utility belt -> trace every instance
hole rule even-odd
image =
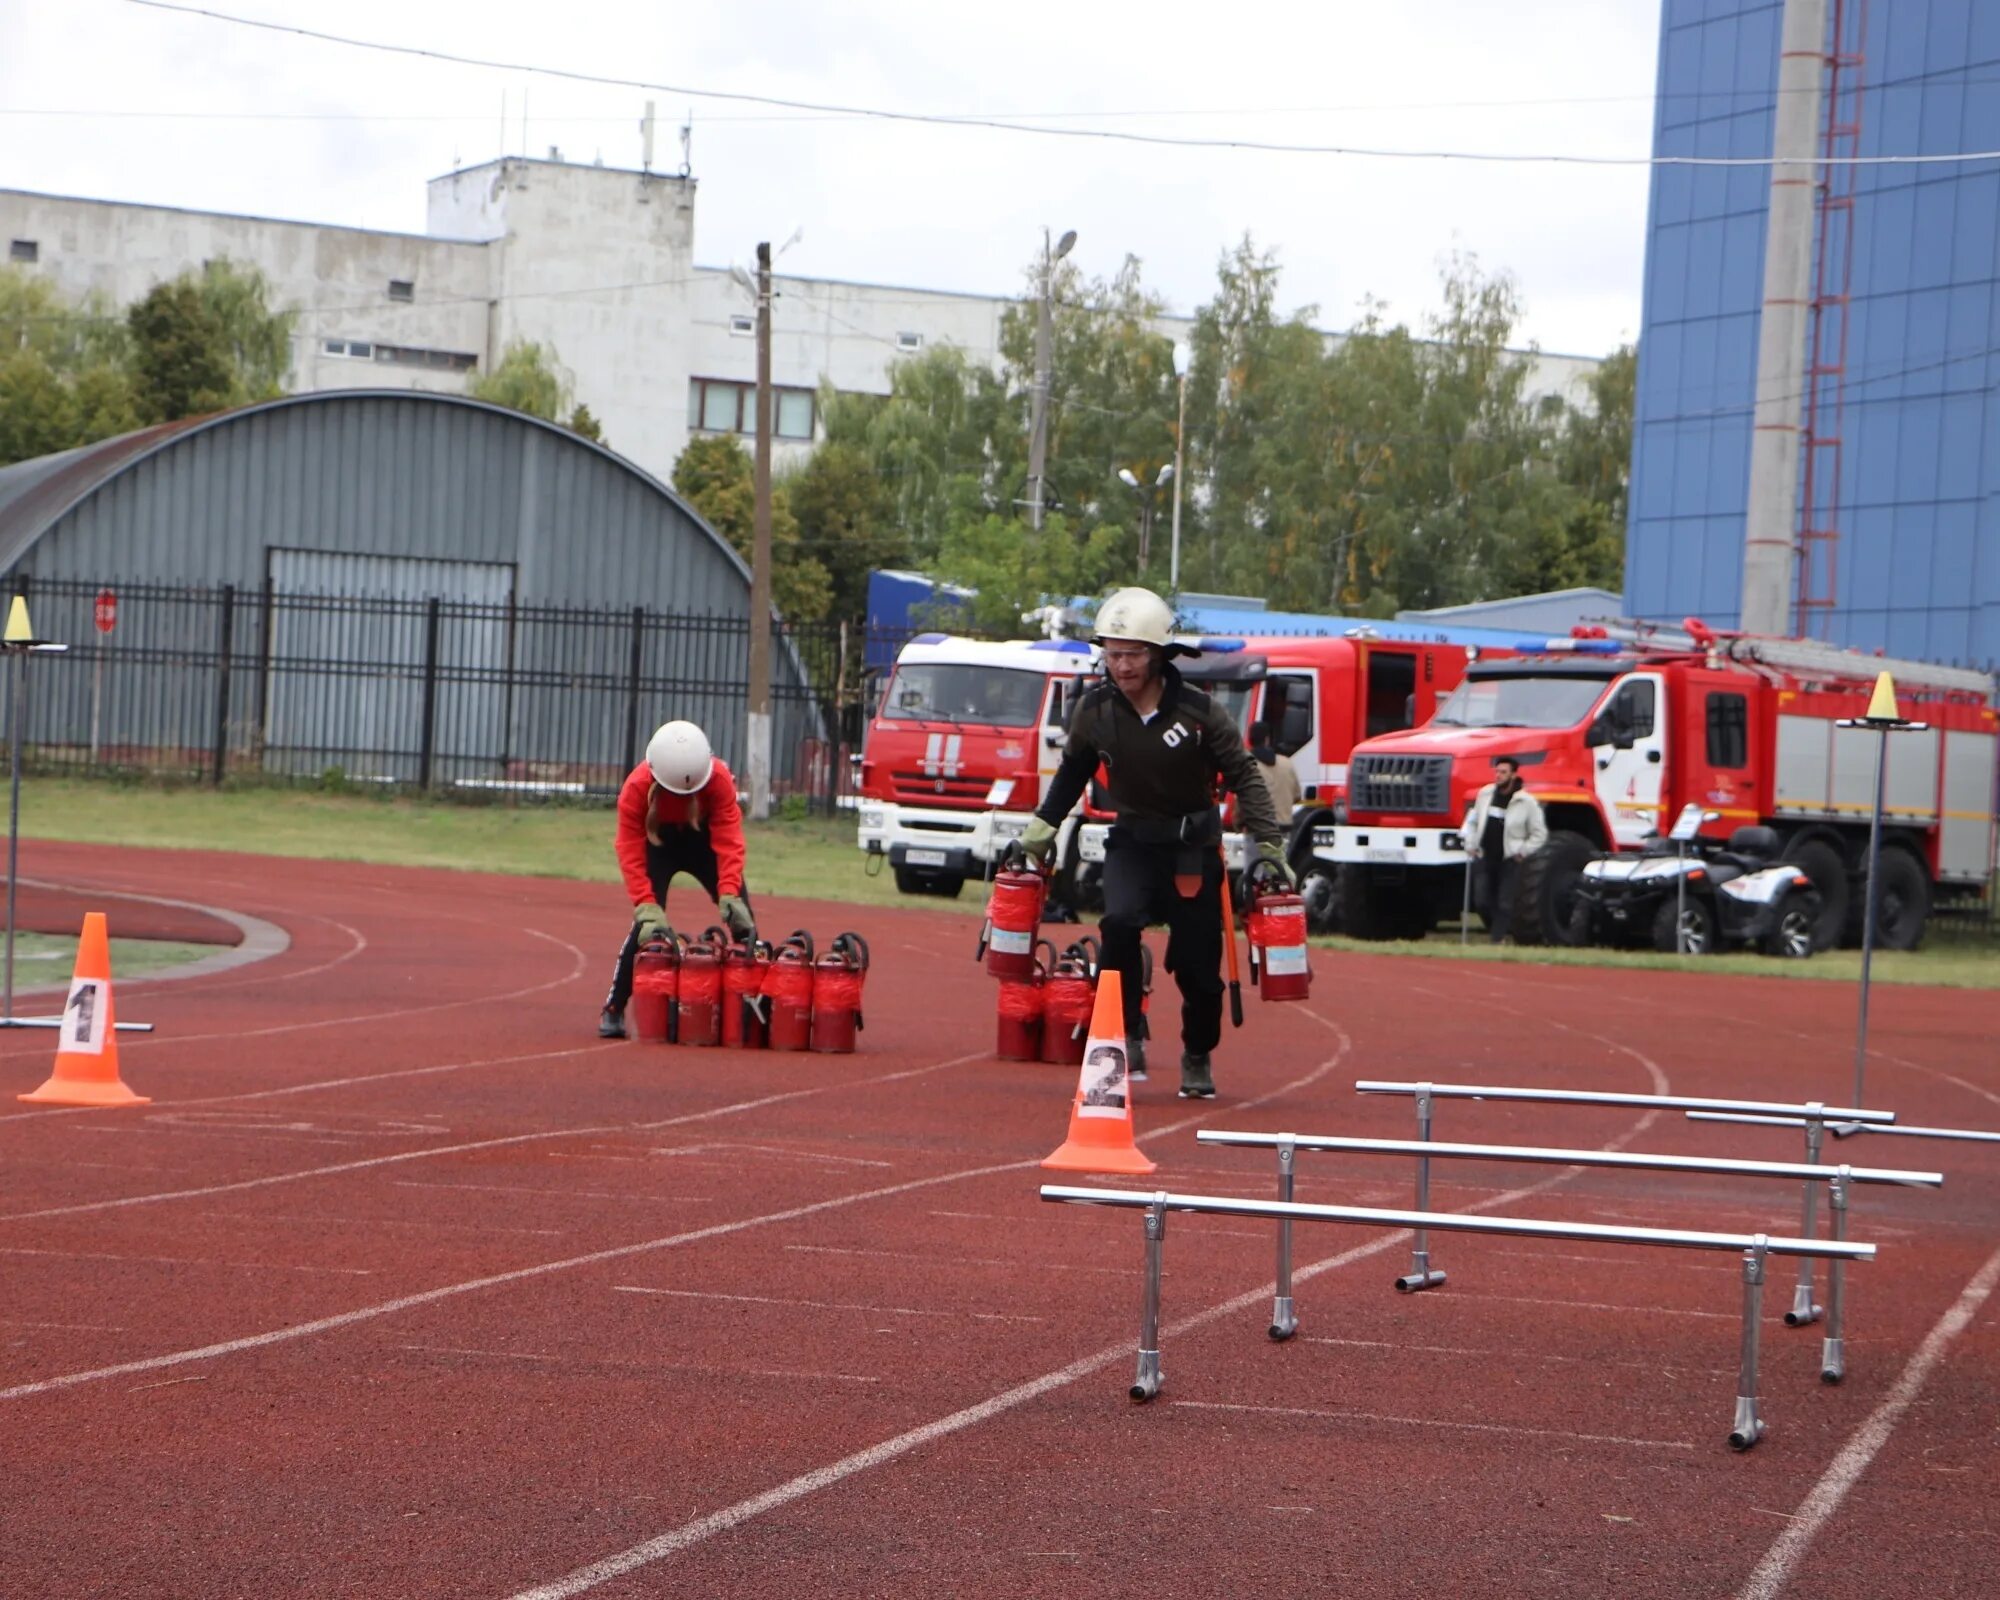
[[[1206,873],[1208,857],[1214,856],[1224,837],[1220,808],[1211,806],[1177,817],[1120,815],[1106,841],[1108,849],[1137,845],[1173,851],[1176,891],[1185,899],[1198,894]]]

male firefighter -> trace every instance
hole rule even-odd
[[[1146,926],[1163,922],[1170,931],[1165,960],[1182,994],[1181,1097],[1206,1098],[1215,1094],[1211,1056],[1221,1037],[1224,869],[1216,782],[1218,775],[1237,796],[1244,825],[1289,882],[1293,879],[1265,781],[1231,716],[1209,696],[1185,684],[1169,656],[1197,653],[1172,641],[1173,612],[1159,596],[1141,587],[1114,592],[1099,609],[1093,642],[1101,648],[1106,680],[1080,696],[1070,719],[1062,763],[1023,838],[1023,848],[1040,862],[1048,859],[1061,821],[1103,764],[1116,821],[1107,837],[1101,926],[1103,963],[1121,974],[1131,1078],[1146,1076],[1146,1021],[1141,1009],[1141,943]]]
[[[618,799],[615,851],[634,911],[599,1023],[600,1038],[625,1038],[624,1011],[632,989],[634,959],[641,944],[651,937],[671,935],[664,908],[668,887],[678,872],[691,874],[714,902],[731,933],[739,939],[755,938],[755,926],[744,882],[746,850],[735,780],[725,763],[714,757],[704,732],[692,722],[676,720],[660,726],[649,741],[644,761],[626,778]]]

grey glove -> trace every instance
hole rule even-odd
[[[751,940],[755,938],[756,929],[753,916],[746,902],[737,895],[725,895],[720,897],[718,904],[719,911],[730,932],[740,940]]]
[[[656,939],[670,939],[672,934],[663,909],[658,903],[648,900],[635,906],[633,919],[638,941],[641,945]]]
[[[1037,816],[1031,818],[1020,841],[1024,853],[1039,865],[1046,865],[1053,852],[1058,831],[1055,826]]]
[[[1273,865],[1281,872],[1288,888],[1297,889],[1297,876],[1287,860],[1283,843],[1274,839],[1259,842],[1258,853],[1262,860]]]

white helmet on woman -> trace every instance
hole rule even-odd
[[[647,746],[646,759],[655,781],[663,788],[675,794],[691,794],[703,788],[711,775],[714,763],[710,744],[702,730],[690,721],[676,720],[659,726]]]
[[[1102,602],[1096,614],[1092,642],[1101,645],[1108,640],[1140,642],[1159,647],[1169,655],[1197,653],[1172,641],[1174,614],[1171,607],[1153,591],[1139,587],[1128,587],[1114,592]]]

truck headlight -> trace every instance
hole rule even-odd
[[[992,837],[997,840],[1008,840],[1017,839],[1024,836],[1029,818],[1012,814],[993,817],[991,829]]]
[[[1441,835],[1440,844],[1441,850],[1445,852],[1455,852],[1462,851],[1464,847],[1462,837],[1457,832],[1445,832]]]
[[[884,826],[884,809],[880,806],[862,806],[859,811],[859,830],[867,832],[880,831]]]

